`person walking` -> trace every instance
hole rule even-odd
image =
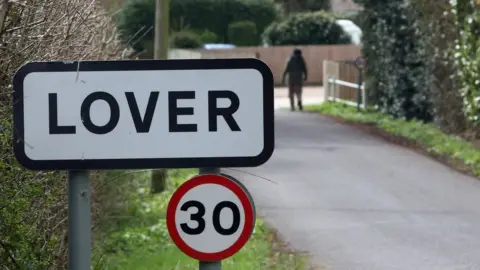
[[[293,50],[293,54],[289,57],[284,70],[282,78],[282,84],[285,85],[285,79],[288,74],[288,93],[290,101],[291,109],[293,111],[295,110],[295,106],[294,97],[298,98],[297,99],[297,104],[300,111],[303,111],[302,98],[303,83],[307,80],[307,70],[306,63],[302,55],[302,51],[297,48]]]

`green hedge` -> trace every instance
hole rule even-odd
[[[238,46],[254,46],[259,43],[258,34],[255,23],[248,21],[238,21],[240,22],[235,22],[229,25],[228,30],[228,35],[230,42]]]
[[[272,23],[263,33],[263,39],[266,44],[274,46],[277,45],[309,45],[340,44],[351,44],[351,37],[336,23],[334,17],[324,11],[317,11],[319,12],[298,13],[290,16],[286,19],[282,21]]]
[[[479,79],[480,67],[480,52],[479,47],[480,43],[479,39],[480,33],[480,13],[472,1],[451,1],[457,4],[452,7],[451,13],[456,14],[458,37],[455,43],[455,53],[456,63],[459,69],[459,90],[463,99],[464,111],[470,122],[478,128],[480,125],[480,88],[479,90],[480,83]]]
[[[127,2],[121,11],[114,18],[116,23],[120,38],[124,43],[129,45],[134,49],[139,52],[147,49],[149,43],[153,44],[154,35],[155,5],[155,0],[140,0],[134,1],[132,0]]]
[[[279,10],[273,0],[171,0],[170,5],[170,25],[173,32],[177,32],[185,30],[196,32],[207,30],[214,33],[217,37],[217,42],[230,42],[228,35],[228,26],[232,23],[240,21],[250,21],[254,23],[258,32],[256,38],[260,41],[260,35],[271,22],[277,20],[281,15],[281,10]],[[116,18],[118,28],[122,41],[130,43],[138,52],[144,49],[146,41],[153,39],[154,32],[153,28],[155,16],[155,0],[137,0],[135,1],[129,1]],[[137,42],[130,41],[132,36],[137,33],[137,37],[145,36]]]
[[[284,0],[282,1],[278,1],[276,2],[281,2],[283,7],[287,13],[301,12],[314,11],[324,10],[327,11],[331,10],[331,0],[298,0],[294,1],[288,0]]]
[[[170,45],[172,48],[189,49],[195,49],[200,48],[203,44],[199,35],[193,32],[187,31],[182,31],[173,34],[170,39]]]
[[[431,86],[432,79],[430,61],[428,53],[428,41],[419,29],[418,12],[414,7],[401,0],[380,1],[376,0],[355,0],[364,7],[360,15],[363,19],[362,51],[368,62],[365,83],[371,104],[377,104],[380,111],[398,118],[417,119],[428,122],[433,120],[433,112]]]
[[[202,42],[203,43],[216,43],[218,39],[218,36],[214,33],[208,30],[203,30],[205,31],[200,31],[196,32],[199,34],[200,39]]]

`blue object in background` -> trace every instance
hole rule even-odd
[[[214,43],[210,43],[208,44],[204,44],[203,47],[205,49],[229,49],[236,48],[236,46],[232,44],[228,44]]]

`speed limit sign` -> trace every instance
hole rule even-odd
[[[180,186],[172,196],[167,209],[166,221],[169,233],[173,241],[182,252],[195,259],[202,261],[220,261],[233,255],[245,245],[252,234],[255,222],[255,214],[254,205],[248,192],[243,186],[223,175],[211,174],[204,174],[192,178]]]

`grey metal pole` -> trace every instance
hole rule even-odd
[[[221,170],[220,168],[199,168],[199,174],[220,174]]]
[[[91,198],[90,177],[88,171],[69,171],[68,182],[68,270],[91,270]]]
[[[199,270],[220,270],[222,269],[221,265],[221,261],[209,262],[200,261],[199,264]],[[220,168],[199,168],[199,174],[220,174],[221,171]]]
[[[361,111],[360,110],[360,106],[362,99],[362,93],[361,88],[363,77],[362,79],[363,72],[362,74],[362,69],[358,68],[359,73],[358,78],[357,98],[357,112]]]
[[[336,102],[337,93],[336,89],[337,91],[336,77],[333,77],[332,90],[333,88],[333,102]]]
[[[211,262],[204,262],[200,261],[199,264],[199,270],[221,270],[221,261]]]

